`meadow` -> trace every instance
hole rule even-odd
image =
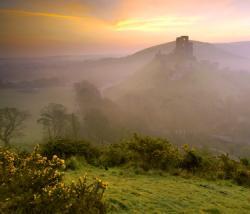
[[[146,137],[135,134],[132,138],[122,140],[120,143],[103,146],[92,144],[85,141],[55,140],[42,144],[31,153],[10,148],[0,147],[0,213],[86,213],[90,214],[119,213],[211,213],[215,214],[222,213],[228,214],[232,213],[247,214],[250,210],[250,164],[248,159],[244,158],[235,160],[226,154],[216,155],[210,154],[185,145],[180,148],[171,144],[165,139]]]
[[[97,177],[109,183],[104,195],[104,199],[109,205],[109,213],[211,213],[216,214],[223,213],[228,214],[232,213],[247,214],[250,210],[250,189],[236,185],[229,181],[209,181],[204,179],[192,177],[186,178],[174,176],[169,174],[155,171],[150,171],[146,173],[139,174],[129,170],[130,169],[116,168],[112,168],[108,170],[98,168],[85,164],[80,167],[80,169],[73,171],[68,171],[65,176],[65,181],[70,182],[78,179],[78,177],[87,174],[88,177],[92,178]]]

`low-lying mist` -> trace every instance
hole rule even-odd
[[[68,114],[74,114],[79,122],[77,137],[86,139],[101,144],[117,142],[121,138],[134,132],[167,138],[176,144],[188,143],[218,152],[228,152],[234,155],[249,155],[250,121],[250,102],[249,98],[250,92],[250,64],[249,55],[239,55],[240,46],[229,44],[212,44],[197,42],[193,42],[194,50],[194,58],[190,59],[172,54],[176,44],[172,42],[146,49],[126,57],[107,57],[102,59],[87,57],[66,58],[50,57],[35,59],[0,59],[0,87],[1,107],[9,106],[28,110],[32,116],[26,125],[25,136],[21,138],[24,143],[38,141],[44,138],[44,129],[37,121],[41,114],[41,110],[50,103],[62,104]],[[247,44],[244,53],[248,52]]]

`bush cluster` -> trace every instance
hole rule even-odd
[[[66,159],[67,159],[73,156],[79,156],[84,157],[87,162],[91,164],[94,164],[96,160],[99,156],[100,151],[99,148],[94,146],[90,143],[86,141],[75,141],[63,139],[55,139],[55,140],[47,142],[43,144],[42,144],[40,149],[41,153],[42,154],[50,158],[54,155],[56,155],[61,158]]]
[[[236,182],[237,184],[242,185],[250,186],[250,166],[247,159],[241,159],[238,161],[231,159],[228,154],[224,154],[217,156],[194,149],[187,145],[184,145],[181,149],[169,143],[166,139],[162,139],[149,137],[145,137],[135,134],[133,137],[118,144],[114,145],[109,145],[102,151],[101,162],[110,167],[125,165],[125,164],[134,166],[136,169],[140,168],[145,171],[154,169],[167,171],[176,175],[189,173],[191,175],[213,179],[230,179]]]
[[[80,178],[78,182],[65,185],[62,180],[63,176],[62,170],[65,168],[64,160],[59,158],[54,154],[50,160],[44,156],[40,155],[36,149],[30,154],[19,154],[12,151],[0,148],[0,213],[71,213],[105,213],[106,211],[105,205],[102,199],[106,184],[99,180],[97,180],[91,183],[87,182],[86,177]]]
[[[234,160],[230,158],[228,154],[224,154],[217,156],[189,147],[187,144],[180,148],[170,143],[165,139],[141,136],[135,133],[131,138],[123,140],[119,143],[115,144],[110,144],[103,147],[98,147],[84,141],[76,142],[64,140],[46,143],[43,147],[43,154],[49,155],[56,154],[62,157],[69,158],[67,162],[70,169],[77,169],[79,164],[79,156],[85,158],[88,163],[98,165],[106,168],[124,166],[131,167],[145,171],[152,170],[162,170],[167,171],[175,175],[193,175],[213,179],[229,179],[233,180],[239,184],[250,186],[250,165],[247,159]],[[77,159],[72,156],[78,156]]]

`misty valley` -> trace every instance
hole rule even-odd
[[[35,143],[29,128],[35,133],[35,140],[39,142],[44,137],[42,127],[37,124],[37,120],[42,109],[50,103],[62,104],[70,112],[76,114],[82,126],[79,130],[81,137],[99,143],[113,143],[121,138],[137,132],[142,134],[166,138],[179,145],[186,143],[210,149],[216,152],[227,152],[236,157],[241,156],[246,156],[250,154],[249,145],[250,115],[249,102],[250,85],[249,87],[250,74],[248,69],[250,65],[250,43],[245,45],[249,48],[245,56],[239,54],[240,50],[245,44],[214,44],[192,41],[193,47],[193,58],[189,59],[188,55],[175,53],[175,42],[168,43],[151,47],[128,56],[115,58],[114,57],[98,58],[98,56],[67,56],[15,59],[1,59],[0,69],[1,107],[15,107],[28,111],[31,115],[26,125],[25,135],[17,140],[29,143]],[[95,117],[96,123],[88,122],[87,117]],[[102,134],[97,131],[102,129]]]
[[[127,56],[79,55],[12,58],[0,58],[0,65],[0,206],[0,213],[227,213],[249,213],[250,171],[250,42],[222,43],[210,43],[190,40],[188,36],[180,36],[174,41],[150,47]]]

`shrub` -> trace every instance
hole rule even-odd
[[[250,166],[250,161],[246,158],[240,158],[240,161],[242,165],[246,166]]]
[[[73,156],[71,157],[67,159],[66,158],[65,164],[66,162],[66,170],[76,170],[81,168],[86,162],[87,161],[83,158],[85,157]]]
[[[65,159],[69,158],[73,156],[83,156],[87,162],[93,164],[99,156],[99,151],[97,147],[92,146],[89,142],[83,141],[74,141],[62,139],[57,139],[59,140],[51,141],[41,145],[41,153],[46,156],[49,157],[53,157],[51,156],[56,155],[60,157]]]
[[[235,174],[234,176],[234,180],[235,180],[237,184],[241,185],[250,186],[250,172],[245,169],[238,169]]]
[[[229,155],[227,154],[223,154],[219,156],[219,163],[218,170],[222,172],[221,174],[223,179],[232,179],[236,173],[237,169],[238,168],[240,164],[238,163],[234,160],[230,159]]]
[[[50,160],[40,155],[36,149],[32,154],[20,156],[11,151],[0,148],[0,213],[52,213],[105,213],[106,211],[102,198],[106,185],[102,181],[98,180],[92,183],[88,184],[86,177],[80,178],[78,182],[69,185],[65,185],[62,180],[63,174],[61,170],[65,168],[64,160],[60,159],[55,154]]]
[[[194,172],[199,168],[202,166],[202,160],[203,162],[202,156],[197,153],[194,149],[190,149],[188,145],[183,145],[184,153],[181,163],[181,167],[189,171],[193,171]]]
[[[133,159],[135,163],[139,163],[139,164],[144,170],[153,169],[151,168],[160,169],[165,169],[178,165],[179,161],[179,154],[178,149],[171,145],[168,141],[164,139],[147,137],[142,137],[138,135],[134,135],[134,137],[128,141],[127,142],[127,146],[128,150],[132,153],[132,159]]]
[[[100,161],[103,166],[108,167],[120,166],[127,163],[129,160],[129,155],[127,150],[126,149],[124,144],[112,144],[105,147],[100,158]]]

